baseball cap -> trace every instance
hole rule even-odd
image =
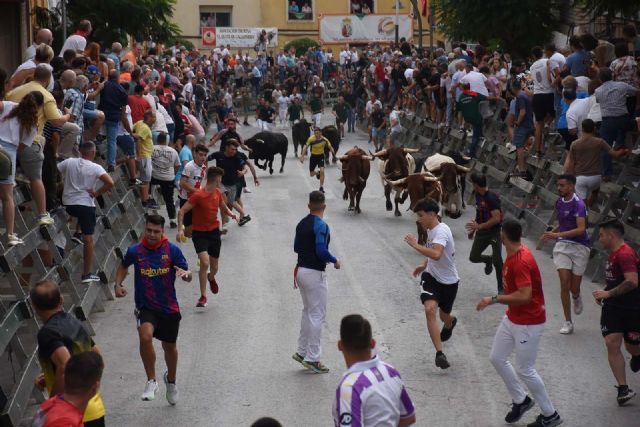
[[[93,65],[89,65],[91,66],[87,67],[87,73],[90,74],[100,74],[99,70],[98,70],[97,66]]]

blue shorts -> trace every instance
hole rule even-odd
[[[134,138],[130,135],[121,135],[116,138],[117,146],[129,157],[135,157],[135,142]]]
[[[386,129],[380,130],[375,127],[373,127],[372,130],[372,137],[374,138],[378,138],[385,139],[386,137]]]
[[[527,141],[529,137],[533,135],[533,129],[528,128],[516,127],[514,131],[513,139],[512,144],[517,148],[521,148],[525,146]]]
[[[77,218],[81,231],[83,235],[93,235],[95,230],[96,222],[96,208],[88,206],[80,205],[67,205],[66,208],[67,213],[71,216]]]

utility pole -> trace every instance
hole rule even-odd
[[[62,24],[62,33],[63,43],[65,39],[66,41],[67,35],[67,19],[66,4],[66,0],[61,0],[61,10],[62,20],[61,18]]]
[[[396,46],[398,45],[399,41],[399,18],[400,0],[396,0],[395,5],[395,42]]]

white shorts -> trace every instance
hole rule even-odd
[[[583,275],[588,264],[590,252],[590,248],[581,244],[564,240],[560,240],[555,245],[553,251],[553,257],[554,263],[557,269],[563,269],[570,270],[574,275],[581,276]]]
[[[586,200],[590,193],[595,190],[599,189],[601,182],[601,175],[596,175],[592,176],[576,176],[575,192],[582,200]]]
[[[148,183],[151,181],[152,173],[152,158],[143,158],[139,160],[139,179],[144,183]]]
[[[317,113],[312,115],[312,121],[316,127],[321,127],[321,121],[322,113]]]

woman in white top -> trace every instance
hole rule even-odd
[[[54,56],[54,52],[51,47],[43,43],[41,43],[36,49],[36,51],[34,59],[30,59],[20,65],[11,77],[8,86],[7,91],[23,84],[29,79],[33,78],[34,72],[37,66],[38,65],[43,63],[48,65],[51,71],[53,69],[49,64]],[[54,87],[54,80],[52,76],[46,90],[52,91]]]
[[[9,156],[11,160],[11,173],[8,178],[0,181],[0,197],[3,207],[3,214],[7,235],[7,242],[10,247],[24,243],[14,232],[15,207],[13,197],[13,189],[15,185],[15,176],[17,152],[26,146],[31,145],[37,135],[37,112],[44,102],[43,96],[38,92],[31,92],[22,99],[19,104],[7,101],[0,102],[0,146]],[[4,83],[5,76],[0,76],[0,83]]]

